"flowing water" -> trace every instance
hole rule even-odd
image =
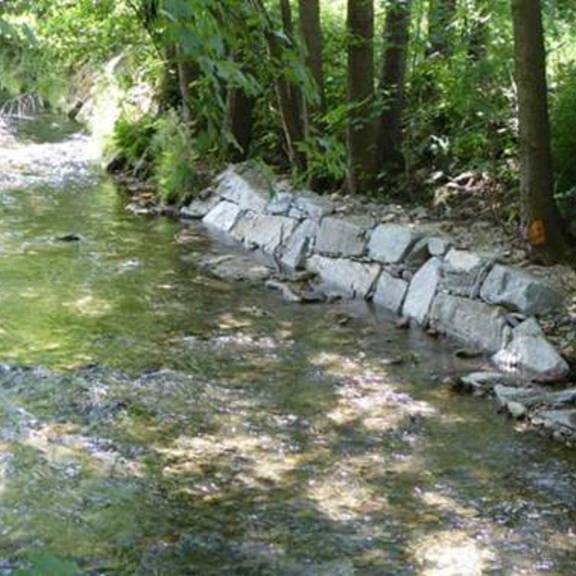
[[[91,162],[90,142],[64,123],[45,118],[19,123],[14,137],[0,131],[0,327],[0,395],[0,574],[228,575],[331,576],[576,574],[576,459],[573,452],[515,428],[487,402],[451,394],[440,382],[445,375],[473,368],[440,343],[418,333],[395,330],[392,320],[363,305],[299,306],[285,303],[263,288],[224,283],[205,274],[197,263],[205,253],[227,251],[196,226],[184,227],[168,220],[133,217],[124,210],[124,199]],[[72,233],[81,241],[60,241]]]

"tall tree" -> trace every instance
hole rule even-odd
[[[457,5],[457,0],[430,0],[428,17],[429,23],[429,37],[430,53],[446,57],[451,53],[452,47],[452,29],[456,13]]]
[[[347,135],[349,163],[348,186],[350,192],[359,193],[367,191],[373,183],[375,178],[375,126],[372,116],[374,96],[374,0],[348,0],[347,24],[348,36],[348,92],[349,114]]]
[[[323,39],[321,21],[320,0],[299,0],[299,10],[300,28],[306,52],[306,59],[307,65],[315,81],[318,92],[320,106],[319,110],[324,113],[326,104],[325,97],[323,63]]]
[[[227,90],[226,114],[227,118],[227,127],[231,134],[235,142],[230,148],[229,156],[231,160],[236,161],[245,160],[248,156],[250,146],[252,142],[254,123],[254,119],[255,97],[242,87],[238,86]],[[252,66],[248,59],[240,52],[232,55],[232,60],[240,63],[245,72],[251,72]]]
[[[275,88],[286,141],[288,155],[290,162],[300,169],[306,169],[306,157],[299,147],[300,143],[304,141],[306,133],[306,125],[304,109],[304,102],[300,86],[292,80],[287,72],[285,59],[286,51],[294,49],[293,40],[292,15],[289,0],[280,0],[280,5],[284,30],[283,38],[276,32],[274,24],[262,0],[252,0],[252,4],[262,19],[269,55],[275,69]]]
[[[410,21],[411,0],[390,0],[384,27],[384,48],[380,81],[380,91],[384,100],[384,105],[380,120],[378,139],[378,153],[380,167],[385,170],[396,172],[403,169],[402,140],[402,119],[404,106],[405,88]]]
[[[550,140],[550,127],[548,111],[546,70],[546,57],[540,0],[512,0],[513,31],[520,134],[521,166],[522,217],[528,239],[534,250],[548,260],[568,257],[568,244],[565,229],[553,195],[553,170]]]

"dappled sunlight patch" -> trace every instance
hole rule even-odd
[[[348,521],[365,519],[367,515],[386,512],[388,504],[386,498],[374,487],[361,478],[356,469],[348,464],[337,464],[330,470],[324,470],[322,476],[312,478],[308,482],[306,494],[315,504],[318,509],[331,520],[338,521]]]
[[[253,326],[253,321],[249,319],[245,318],[238,317],[231,313],[224,313],[219,316],[217,320],[217,324],[220,330],[236,330]]]
[[[480,544],[477,540],[464,531],[460,530],[455,530],[431,533],[412,545],[414,557],[420,568],[419,574],[423,576],[481,576],[486,573],[495,558],[494,552]]]
[[[58,466],[72,466],[71,471],[75,466],[90,469],[103,476],[142,476],[142,466],[137,462],[126,458],[117,451],[111,442],[82,435],[77,433],[77,427],[69,424],[46,424],[29,431],[25,437],[19,439],[19,443],[38,450],[50,464]]]
[[[92,317],[97,317],[102,316],[110,312],[112,306],[109,302],[91,295],[85,295],[72,302],[64,303],[64,306],[83,316]]]
[[[322,368],[330,376],[337,379],[335,393],[339,399],[336,404],[327,414],[328,419],[339,425],[357,423],[372,432],[393,430],[404,424],[410,418],[435,415],[436,411],[429,403],[417,401],[407,394],[399,392],[391,374],[382,366],[375,366],[362,355],[356,359],[333,353],[323,352],[312,358],[311,363]]]
[[[252,436],[248,434],[237,433],[229,436],[208,436],[196,437],[180,436],[170,447],[158,447],[157,451],[162,455],[166,462],[162,472],[167,476],[190,476],[201,493],[205,492],[203,479],[205,478],[207,470],[215,468],[219,473],[210,475],[222,482],[240,480],[246,487],[259,487],[263,483],[281,483],[287,475],[294,471],[300,460],[300,455],[291,454],[285,445],[279,440],[267,435]],[[195,491],[194,485],[191,490]]]
[[[450,496],[441,493],[437,491],[425,490],[416,489],[416,496],[422,501],[425,506],[433,508],[446,514],[453,515],[463,518],[470,518],[478,516],[478,511],[472,507],[463,505]]]

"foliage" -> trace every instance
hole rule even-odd
[[[555,168],[557,174],[556,187],[559,194],[563,195],[576,196],[576,164],[574,160],[576,156],[576,67],[572,65],[565,68],[560,75],[553,100],[551,117],[553,132],[552,142]]]
[[[198,158],[192,144],[193,142],[190,132],[173,112],[157,121],[156,126],[156,132],[152,140],[152,152],[154,156],[154,178],[158,186],[163,200],[168,203],[176,203],[184,198],[192,195],[197,188],[198,182],[198,177],[195,170]]]
[[[136,120],[130,120],[126,116],[122,116],[116,123],[111,145],[112,153],[121,153],[129,164],[137,169],[139,166],[145,169],[153,161],[152,150],[152,142],[157,130],[156,120],[149,115],[145,115]]]
[[[158,87],[161,115],[138,120],[122,118],[115,129],[114,150],[121,150],[134,171],[155,181],[170,202],[195,186],[202,168],[227,161],[238,146],[229,124],[228,96],[239,89],[254,100],[250,158],[264,161],[296,176],[300,181],[331,190],[343,186],[348,168],[346,132],[354,110],[347,101],[347,52],[346,1],[321,1],[326,112],[317,113],[318,94],[306,65],[296,17],[293,35],[282,23],[279,0],[37,0],[20,0],[0,5],[0,86],[9,95],[35,91],[51,102],[61,101],[63,78],[71,78],[86,62],[96,67],[121,52],[150,84]],[[516,99],[513,79],[512,35],[509,0],[458,0],[458,8],[446,32],[449,46],[448,54],[432,53],[430,35],[430,0],[412,0],[412,18],[406,93],[406,107],[403,115],[405,171],[400,177],[383,174],[382,182],[406,181],[419,190],[432,171],[454,174],[472,168],[510,176],[511,160],[518,155],[515,115]],[[570,0],[543,1],[550,58],[551,83],[555,87],[553,105],[554,151],[559,172],[558,191],[564,192],[576,186],[576,174],[571,161],[575,145],[571,127],[576,125],[576,85],[565,64],[576,59],[573,25],[576,10]],[[308,118],[306,137],[297,146],[308,161],[299,173],[289,164],[276,82],[282,77],[292,89],[300,89],[307,109],[317,114]],[[376,62],[380,62],[383,51],[383,26],[389,1],[376,1]],[[383,101],[377,98],[367,109],[366,123],[378,120]],[[188,67],[190,75],[184,88],[178,85],[182,67]],[[271,36],[281,49],[272,55],[268,40]],[[291,2],[296,15],[297,2]]]

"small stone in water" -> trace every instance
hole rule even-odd
[[[55,238],[56,241],[61,242],[78,242],[82,241],[82,237],[79,235],[74,233],[70,233]]]

